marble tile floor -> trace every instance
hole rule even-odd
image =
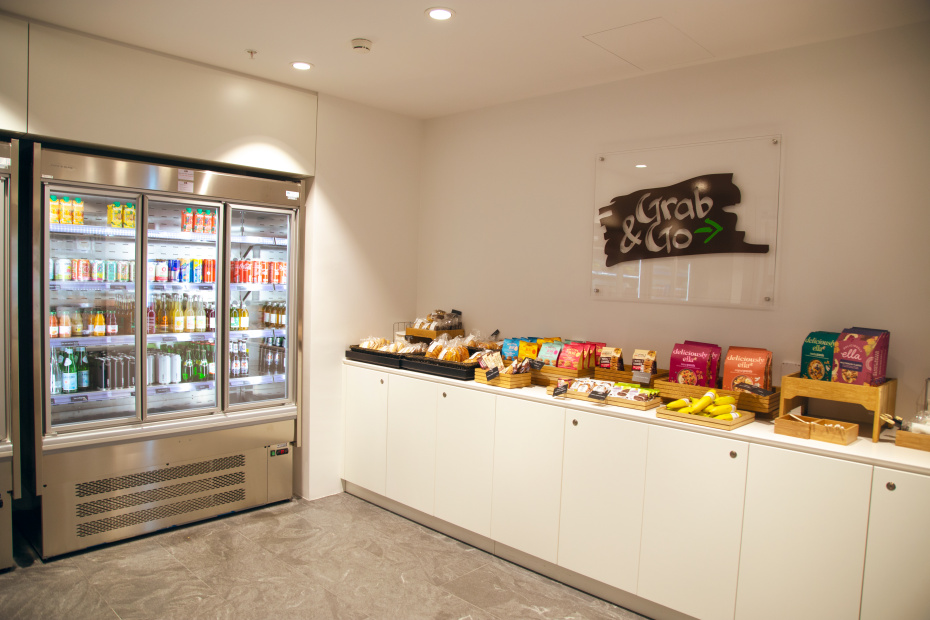
[[[286,617],[290,619],[479,620],[630,620],[642,617],[459,542],[345,493],[313,501],[294,500],[93,549],[43,563],[20,536],[16,542],[16,567],[0,574],[0,618],[5,620],[256,619]]]

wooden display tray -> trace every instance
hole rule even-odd
[[[588,378],[593,377],[594,373],[594,369],[590,368],[584,369],[569,369],[546,365],[540,370],[531,369],[532,384],[547,387],[556,383],[558,379],[565,379]]]
[[[895,440],[895,445],[903,447],[926,451],[930,451],[930,435],[910,432],[898,429],[896,433]]]
[[[773,418],[778,416],[780,397],[780,387],[774,386],[774,395],[766,396],[760,396],[747,392],[736,390],[715,389],[718,396],[732,396],[737,399],[737,410],[742,411],[752,412],[762,417]],[[693,398],[701,398],[709,388],[697,386],[691,386],[665,380],[656,380],[654,388],[659,390],[662,397],[671,400],[675,400],[686,397]]]
[[[463,329],[449,330],[428,330],[412,328],[406,328],[406,335],[421,338],[426,338],[435,339],[443,334],[447,334],[451,338],[458,336],[464,336],[465,333]]]
[[[818,419],[810,424],[811,430],[811,439],[841,445],[848,445],[855,441],[858,437],[859,425],[854,423],[825,419]],[[827,424],[842,426],[842,430],[832,427],[826,427]]]
[[[609,397],[604,401],[589,398],[585,395],[583,395],[569,391],[562,396],[595,404],[600,404],[604,403],[612,405],[641,410],[649,410],[657,407],[662,404],[661,398],[655,398],[649,401],[639,401],[613,397]],[[552,395],[555,389],[555,385],[550,385],[547,389],[547,394]]]
[[[511,389],[526,387],[531,386],[531,378],[529,373],[501,375],[487,382],[486,375],[487,371],[480,368],[475,368],[475,382],[499,387]]]
[[[800,405],[806,414],[808,398],[814,398],[860,405],[873,413],[872,441],[877,443],[881,428],[880,416],[885,413],[894,416],[897,380],[889,379],[880,386],[852,385],[828,381],[823,381],[800,378],[800,373],[784,376],[781,388],[780,415],[783,416]]]
[[[738,410],[740,417],[734,420],[718,420],[708,417],[691,414],[685,414],[670,410],[663,406],[656,410],[656,417],[667,419],[724,430],[733,430],[753,422],[755,418],[755,412]]]
[[[817,418],[802,416],[798,416],[803,422],[794,419],[789,415],[783,415],[775,419],[774,424],[774,433],[804,439],[811,439],[811,424],[819,419]]]
[[[594,378],[598,380],[606,380],[614,382],[633,383],[638,383],[632,380],[633,371],[622,370],[618,370],[599,368],[595,368],[594,373]],[[657,380],[667,380],[669,375],[668,370],[659,369],[656,373],[652,375],[647,387],[653,388]]]

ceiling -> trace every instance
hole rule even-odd
[[[772,51],[930,20],[930,1],[921,0],[252,0],[0,0],[0,11],[230,70],[343,98],[417,118],[431,118],[688,65]],[[425,10],[437,4],[455,9],[454,19],[440,23],[426,17]],[[353,52],[350,40],[361,37],[373,41],[370,54]],[[289,65],[300,59],[315,65],[310,72],[298,72]],[[253,59],[245,50],[258,50]]]

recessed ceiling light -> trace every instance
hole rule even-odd
[[[291,62],[291,66],[295,69],[303,71],[309,70],[314,66],[310,63],[299,61]]]
[[[645,168],[648,166],[644,164],[638,164],[634,166],[638,168]]]
[[[442,21],[451,19],[454,15],[454,11],[452,9],[441,7],[434,7],[427,10],[426,13],[429,17],[435,20]]]

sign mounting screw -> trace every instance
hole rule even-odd
[[[246,52],[250,57],[250,59],[254,59],[256,54],[258,53],[258,51],[253,49],[247,49]]]
[[[773,138],[772,140],[772,144],[775,145],[777,145],[779,142],[778,138]]]

